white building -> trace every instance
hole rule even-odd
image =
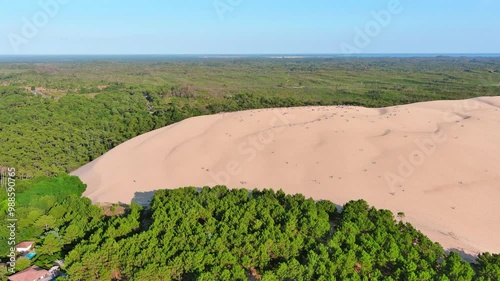
[[[28,252],[32,250],[35,243],[34,241],[25,241],[20,243],[15,246],[16,252],[23,253]]]

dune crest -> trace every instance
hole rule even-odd
[[[92,162],[74,172],[88,187],[84,195],[96,202],[130,202],[137,192],[147,192],[159,189],[222,184],[227,186],[251,189],[256,187],[282,189],[287,193],[300,193],[316,199],[328,199],[338,204],[344,204],[350,200],[363,199],[375,207],[405,213],[405,219],[429,237],[449,249],[458,249],[470,254],[481,252],[500,252],[500,215],[497,208],[500,191],[500,97],[485,97],[459,101],[438,101],[376,109],[348,106],[336,106],[254,110],[191,118],[170,126],[144,134],[124,143]]]

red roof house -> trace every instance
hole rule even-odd
[[[43,269],[36,266],[31,266],[31,267],[8,277],[8,281],[35,281],[48,280],[47,278],[46,280],[46,275],[50,272],[44,269]]]

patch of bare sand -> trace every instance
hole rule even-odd
[[[96,202],[130,202],[137,192],[146,192],[158,189],[223,184],[232,187],[249,188],[280,188],[289,193],[299,193],[318,199],[327,199],[342,205],[350,200],[365,199],[373,206],[407,214],[405,220],[448,249],[458,249],[470,254],[487,251],[500,253],[500,213],[498,207],[500,190],[500,97],[485,97],[461,101],[437,101],[378,109],[344,106],[312,107],[254,110],[193,118],[137,137],[119,146],[75,172],[89,186],[84,194]]]

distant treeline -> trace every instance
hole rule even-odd
[[[446,254],[440,245],[431,241],[409,224],[396,220],[390,211],[373,209],[364,201],[348,202],[340,212],[332,202],[308,199],[301,195],[287,195],[281,191],[263,190],[230,190],[222,186],[198,189],[192,187],[158,191],[147,209],[134,203],[114,215],[105,215],[102,208],[92,205],[89,199],[80,197],[84,185],[75,177],[64,176],[22,182],[19,198],[19,238],[37,241],[37,254],[34,261],[38,266],[49,267],[55,259],[64,259],[67,278],[62,280],[229,280],[456,280],[500,280],[500,255],[482,254],[474,264],[464,262],[457,253]],[[2,228],[0,251],[5,254],[4,232]],[[107,210],[115,211],[123,206],[116,205]],[[25,261],[19,263],[25,267],[30,263]]]

